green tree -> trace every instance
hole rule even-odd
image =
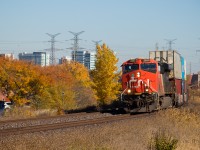
[[[95,66],[96,68],[91,73],[93,80],[94,84],[94,88],[96,92],[98,99],[99,104],[109,104],[117,98],[117,94],[119,93],[120,84],[118,83],[119,77],[118,69],[116,63],[117,65],[118,60],[116,57],[115,53],[108,47],[107,48],[106,44],[101,45],[103,46],[97,46],[97,50]]]

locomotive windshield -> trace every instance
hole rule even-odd
[[[154,63],[143,63],[142,65],[141,63],[141,68],[142,70],[154,73],[156,73],[156,64]]]
[[[137,64],[128,64],[124,66],[124,70],[123,73],[128,73],[126,72],[134,71],[139,69],[139,65]]]

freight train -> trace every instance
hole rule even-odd
[[[139,58],[131,59],[125,62],[121,65],[122,69],[122,92],[120,98],[122,104],[124,109],[128,112],[150,112],[154,110],[157,110],[170,107],[176,107],[181,105],[187,102],[186,76],[186,62],[184,58],[176,51],[168,50],[170,51],[149,51],[149,59]]]

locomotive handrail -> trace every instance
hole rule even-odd
[[[132,87],[132,83],[131,85],[132,82],[136,82],[137,80],[133,78],[134,79],[132,79],[128,82],[130,82],[129,85],[131,89]]]
[[[128,87],[121,93],[121,97],[120,99],[122,102],[122,96]]]

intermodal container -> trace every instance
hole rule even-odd
[[[182,104],[184,101],[184,95],[183,86],[183,82],[182,81],[184,80],[180,79],[175,79],[175,86],[177,98],[178,100],[178,104]]]
[[[182,76],[182,80],[186,80],[186,63],[185,59],[181,56],[181,62]]]
[[[182,65],[181,56],[177,51],[173,51],[169,50],[170,51],[150,51],[149,54],[149,58],[152,59],[156,60],[157,61],[162,63],[166,63],[170,65],[172,69],[170,72],[170,78],[182,79]]]

